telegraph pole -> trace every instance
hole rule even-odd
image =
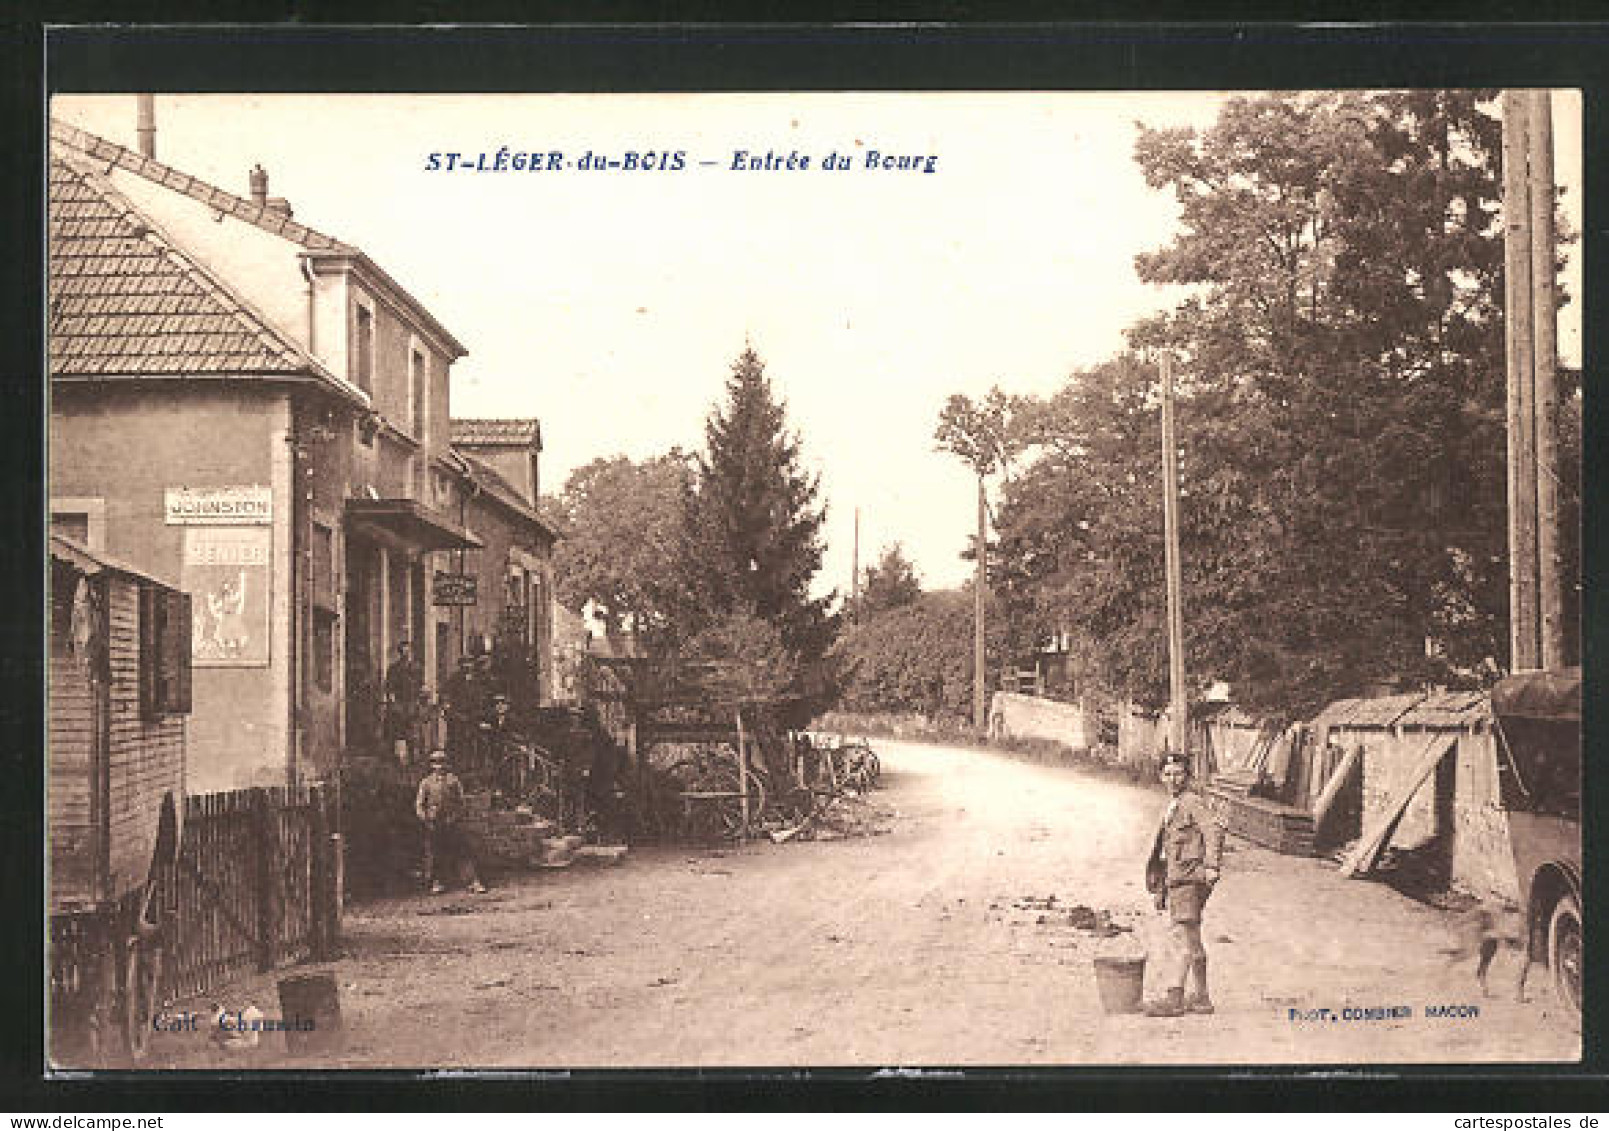
[[[1539,665],[1537,530],[1536,517],[1535,402],[1532,294],[1532,245],[1528,129],[1530,113],[1526,92],[1505,91],[1502,98],[1505,255],[1505,308],[1507,380],[1508,528],[1509,535],[1511,671],[1535,670]]]
[[[1558,551],[1557,412],[1558,408],[1555,274],[1554,183],[1551,97],[1548,90],[1530,91],[1528,128],[1534,371],[1537,554],[1539,575],[1540,666],[1551,671],[1564,666],[1562,583]]]
[[[984,470],[981,464],[978,469],[976,563],[974,593],[974,690],[973,717],[975,727],[981,732],[987,724],[985,625],[985,595],[987,584],[986,562],[987,530],[987,507]]]
[[[854,513],[854,529],[852,557],[851,602],[858,599],[860,583],[859,551],[860,539],[860,508],[856,507]]]
[[[1188,755],[1184,659],[1183,646],[1182,571],[1180,559],[1178,477],[1172,362],[1171,354],[1164,351],[1161,357],[1162,426],[1167,614],[1169,653],[1170,707],[1169,747],[1181,755]]]

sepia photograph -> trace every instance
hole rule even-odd
[[[1580,1064],[1585,956],[1581,794],[1582,94],[1577,89],[707,91],[531,93],[55,93],[48,103],[47,1073],[216,1071],[1212,1067]]]

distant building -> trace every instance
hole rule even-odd
[[[180,583],[193,601],[193,706],[189,734],[189,779],[194,792],[321,777],[348,751],[373,749],[383,669],[404,637],[414,641],[428,689],[436,689],[473,632],[492,634],[517,606],[536,657],[546,656],[546,564],[555,535],[492,463],[452,448],[449,371],[467,350],[426,308],[364,252],[300,224],[285,201],[268,196],[268,174],[253,169],[241,197],[68,124],[53,122],[50,169],[50,489],[52,529]],[[466,599],[461,585],[436,593],[437,574],[481,578],[471,607],[435,603],[439,596]]]

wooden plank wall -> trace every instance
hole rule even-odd
[[[111,675],[110,705],[109,842],[109,893],[115,896],[143,884],[149,876],[163,799],[170,794],[176,806],[183,795],[185,716],[176,715],[150,721],[141,717],[139,667],[140,655],[139,591],[136,583],[115,578],[109,586],[108,614]]]
[[[60,640],[53,631],[51,644],[48,739],[48,830],[52,907],[94,901],[94,841],[92,825],[91,784],[94,719],[93,688],[85,666],[66,651],[65,633]]]

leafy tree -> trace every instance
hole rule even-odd
[[[1383,679],[1467,680],[1507,650],[1501,232],[1497,222],[1499,130],[1476,91],[1350,92],[1234,99],[1207,131],[1141,129],[1135,157],[1151,186],[1172,191],[1181,206],[1178,237],[1136,262],[1143,280],[1193,288],[1179,307],[1130,330],[1134,349],[1170,348],[1181,360],[1178,404],[1188,670],[1200,678],[1228,678],[1248,706],[1290,716]],[[1025,410],[1036,458],[1007,492],[1000,523],[1007,596],[1077,636],[1086,664],[1117,690],[1155,701],[1165,685],[1155,368],[1132,354],[1074,376],[1065,390]]]
[[[875,616],[884,611],[913,604],[922,596],[922,587],[914,565],[905,557],[902,545],[897,542],[883,549],[878,563],[866,569],[858,597],[851,606],[850,613],[853,618],[862,619]]]
[[[683,570],[694,605],[693,620],[743,612],[775,626],[785,647],[804,670],[820,662],[827,652],[835,626],[825,611],[830,598],[811,598],[809,586],[821,567],[824,508],[818,505],[819,481],[802,468],[800,440],[787,426],[784,405],[776,399],[759,356],[747,346],[732,366],[724,404],[710,413],[705,430],[705,450],[697,457],[695,478],[687,499]]]
[[[543,512],[564,534],[553,552],[557,594],[562,604],[579,609],[591,603],[610,631],[635,630],[649,643],[671,640],[680,635],[679,624],[687,599],[681,575],[684,507],[694,474],[687,456],[675,449],[665,455],[637,463],[623,456],[596,459],[571,473],[559,498],[543,497]]]
[[[969,716],[973,683],[973,660],[971,642],[973,596],[968,589],[923,593],[916,601],[890,608],[847,625],[834,650],[844,674],[841,700],[851,711],[917,713],[930,718],[964,719]],[[1004,657],[1003,641],[998,631],[989,642],[988,662],[998,664]]]
[[[708,670],[701,682],[704,690],[718,698],[733,700],[773,700],[798,691],[799,673],[796,658],[788,651],[776,626],[747,613],[739,612],[715,618],[685,644],[683,655],[687,658],[703,662]]]

